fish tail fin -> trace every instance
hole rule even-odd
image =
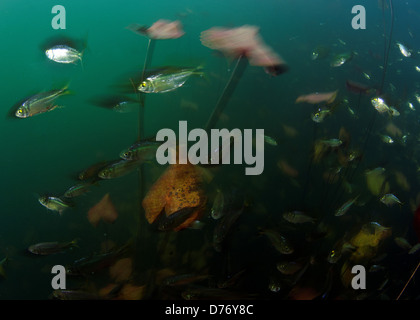
[[[70,90],[69,91],[70,81],[68,81],[63,87],[61,90],[61,95],[71,95],[75,94],[74,91]]]

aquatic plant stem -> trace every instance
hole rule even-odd
[[[242,54],[237,60],[234,70],[232,72],[227,84],[226,85],[221,96],[220,96],[218,101],[204,129],[208,132],[215,126],[220,116],[227,104],[238,83],[242,76],[248,64],[247,58]]]
[[[413,277],[420,265],[420,261],[417,265],[417,266],[411,275],[409,279],[400,293],[396,299],[397,300],[399,300],[400,297],[405,290],[407,286]]]
[[[138,134],[137,138],[139,141],[144,138],[144,116],[145,98],[145,94],[141,92],[138,92],[139,96],[139,102],[138,125]],[[139,197],[139,217],[145,216],[141,214],[142,210],[142,201],[145,195],[145,180],[144,167],[142,163],[138,171],[138,175],[139,191],[138,189]],[[155,40],[149,39],[145,58],[140,83],[144,80],[145,76],[145,72],[150,66],[151,61],[154,51],[155,44]],[[140,241],[139,237],[144,234],[143,226],[145,225],[144,221],[140,217],[137,239],[137,241]],[[142,241],[142,242],[144,246],[144,241]],[[137,88],[134,89],[137,91]]]

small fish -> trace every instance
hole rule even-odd
[[[294,274],[302,268],[303,266],[301,263],[293,261],[287,261],[285,262],[278,262],[276,265],[277,270],[281,272],[282,274],[286,275],[290,275]]]
[[[319,60],[327,57],[329,53],[330,49],[324,46],[320,45],[319,45],[312,51],[311,56],[311,60]]]
[[[230,288],[237,284],[238,282],[243,276],[246,271],[246,269],[244,269],[232,275],[230,275],[224,280],[222,280],[218,281],[217,286],[218,288],[222,289],[226,288]]]
[[[80,60],[82,64],[82,58],[83,52],[79,52],[79,51],[69,46],[65,45],[57,45],[50,48],[45,51],[46,56],[51,60],[58,63],[65,63],[63,64],[75,63],[79,60]]]
[[[63,196],[67,198],[71,198],[79,196],[85,194],[89,192],[89,188],[94,184],[96,184],[96,182],[87,182],[85,183],[80,183],[75,185],[71,187],[65,192]]]
[[[361,74],[368,80],[372,79],[371,78],[371,77],[368,73],[364,72]]]
[[[120,153],[120,158],[131,161],[148,161],[156,159],[156,152],[158,148],[162,143],[155,141],[144,140],[137,142],[125,150]]]
[[[217,189],[217,193],[213,202],[213,205],[211,209],[211,217],[215,220],[217,220],[224,216],[224,196],[223,192],[220,191],[222,190]]]
[[[101,161],[90,166],[86,169],[79,173],[78,178],[78,179],[83,181],[88,180],[93,178],[93,179],[97,178],[98,174],[102,169],[108,165],[109,165],[109,162],[105,161]]]
[[[379,97],[376,97],[371,99],[371,103],[378,112],[381,113],[389,112],[389,108],[383,99]]]
[[[344,240],[340,240],[329,253],[327,257],[327,261],[332,264],[334,264],[338,262],[342,256],[342,255],[346,253],[355,251],[358,248],[356,248],[349,243],[348,242],[344,242]]]
[[[303,212],[299,211],[293,211],[291,212],[287,212],[283,213],[283,218],[287,221],[291,223],[297,224],[301,223],[305,223],[309,222],[311,223],[315,223],[316,219],[311,217],[307,215]]]
[[[45,195],[39,197],[38,201],[49,210],[56,211],[61,215],[62,215],[63,211],[68,208],[74,206],[58,197]]]
[[[396,43],[402,55],[406,57],[411,57],[411,50],[407,49],[404,45],[398,42]]]
[[[343,45],[346,45],[346,42],[345,42],[339,38],[338,41],[339,42]]]
[[[420,250],[420,243],[415,244],[417,245],[411,246],[413,247],[409,250],[408,254],[413,254]]]
[[[415,70],[418,72],[420,72],[420,67],[419,66],[415,66]]]
[[[139,108],[139,100],[123,96],[113,95],[108,95],[110,96],[105,96],[92,99],[89,102],[96,106],[114,111],[120,113],[126,113],[134,111]]]
[[[195,212],[196,208],[197,207],[185,207],[167,216],[164,210],[162,212],[157,218],[155,221],[158,230],[163,231],[167,231],[172,230],[178,227],[183,223]]]
[[[64,251],[67,249],[74,247],[78,247],[77,244],[77,239],[74,240],[69,242],[45,242],[32,245],[28,247],[28,251],[34,254],[41,255],[47,255],[59,253]]]
[[[400,237],[395,237],[394,240],[395,243],[401,248],[408,251],[412,248],[412,246],[408,241],[407,239]]]
[[[336,55],[333,59],[330,64],[331,67],[337,67],[341,66],[348,61],[350,61],[353,57],[353,52],[351,53],[345,53]]]
[[[112,179],[124,176],[138,168],[141,164],[143,162],[137,161],[132,161],[123,159],[118,161],[112,162],[108,165],[101,169],[98,173],[98,177],[102,179]]]
[[[341,216],[345,214],[355,202],[359,197],[359,195],[354,198],[347,201],[336,211],[335,216]]]
[[[325,140],[321,140],[321,142],[327,146],[332,147],[338,147],[343,143],[342,140],[334,138],[334,139]]]
[[[264,141],[270,145],[275,146],[277,146],[277,142],[274,138],[264,135]]]
[[[415,109],[414,105],[410,102],[408,102],[408,104],[409,108],[413,111],[415,111]]]
[[[380,135],[381,139],[384,143],[390,144],[394,143],[394,141],[390,136],[386,135]]]
[[[389,207],[397,203],[397,204],[401,205],[403,204],[395,195],[391,194],[384,194],[380,199],[380,201]]]
[[[199,282],[209,278],[211,276],[207,275],[187,274],[179,274],[181,275],[177,275],[166,277],[163,281],[163,285],[168,286],[181,286],[190,284],[195,282]]]
[[[391,116],[395,117],[400,115],[400,112],[396,109],[393,107],[389,107],[389,112]]]
[[[278,232],[272,229],[262,229],[259,233],[266,235],[270,241],[271,243],[277,251],[283,254],[290,254],[294,252],[294,249],[288,240],[282,235]]]
[[[312,120],[317,123],[320,123],[324,121],[325,117],[331,114],[331,111],[327,109],[319,109],[319,110],[312,114],[311,117]]]
[[[59,300],[100,300],[101,298],[100,296],[95,293],[88,292],[80,290],[79,290],[78,290],[56,289],[58,290],[54,290],[52,294],[52,298]]]
[[[274,277],[270,277],[268,288],[271,292],[275,292],[276,293],[280,291],[282,286],[279,280],[280,279],[278,279]]]
[[[59,107],[60,106],[54,105],[54,101],[60,96],[70,94],[70,92],[67,85],[61,89],[48,91],[46,92],[42,92],[32,96],[26,100],[19,106],[15,112],[15,116],[19,118],[26,118],[31,117],[35,115],[51,111]]]
[[[205,74],[200,71],[201,67],[196,68],[176,67],[164,67],[157,70],[148,76],[146,78],[138,87],[138,91],[145,93],[163,93],[173,91],[182,86],[183,86],[188,79],[192,75],[199,75],[201,76]]]
[[[418,103],[420,103],[420,94],[417,93],[414,95]]]

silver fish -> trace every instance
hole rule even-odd
[[[165,67],[158,70],[152,74],[147,77],[138,87],[138,91],[145,93],[163,93],[173,91],[182,86],[183,86],[188,79],[192,75],[203,75],[204,73],[199,71],[200,67],[198,68],[183,68],[169,67]]]
[[[354,198],[346,202],[336,211],[335,216],[341,216],[345,214],[355,202],[358,199],[359,195]]]
[[[65,64],[74,63],[78,60],[82,61],[82,57],[83,53],[80,52],[75,49],[65,45],[57,45],[53,47],[46,50],[45,53],[48,58],[49,59],[58,63],[63,63]]]
[[[403,204],[395,195],[391,194],[384,194],[380,199],[381,202],[388,206],[391,206],[397,203],[397,204],[401,205]]]
[[[406,57],[411,57],[411,51],[404,46],[404,45],[398,42],[396,43],[402,55]]]
[[[287,221],[296,224],[301,223],[305,223],[309,222],[311,223],[315,223],[316,219],[311,217],[307,215],[303,212],[297,211],[293,211],[291,212],[287,212],[283,213],[283,218]]]
[[[26,118],[31,117],[37,114],[45,113],[46,112],[51,111],[58,107],[58,106],[54,104],[55,99],[62,95],[69,94],[68,86],[61,89],[44,92],[39,93],[29,98],[22,103],[16,110],[14,115],[19,118]]]
[[[46,196],[42,196],[38,199],[40,203],[48,209],[53,211],[57,211],[61,216],[63,212],[63,211],[68,208],[72,206],[70,203],[65,202],[65,201],[58,197],[44,195]]]

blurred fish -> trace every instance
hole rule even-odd
[[[261,231],[260,229],[260,234],[263,234],[267,236],[271,243],[277,251],[283,254],[290,254],[294,252],[294,249],[289,241],[282,235],[278,232],[272,229],[262,229]]]
[[[408,251],[412,248],[412,246],[408,241],[408,240],[402,237],[395,237],[394,240],[395,243],[401,248]]]
[[[411,102],[408,102],[408,104],[409,108],[413,111],[415,111],[415,108]]]
[[[355,53],[351,52],[349,53],[344,53],[336,55],[332,60],[330,64],[331,67],[337,67],[341,66],[348,61],[349,61],[353,58],[354,54]]]
[[[334,247],[329,253],[327,257],[327,261],[332,264],[334,264],[338,262],[344,254],[351,252],[355,252],[356,248],[348,242],[345,241],[346,236],[344,236],[344,238],[337,243]]]
[[[147,140],[142,140],[135,143],[125,150],[121,151],[120,156],[123,159],[131,161],[148,161],[156,159],[156,152],[158,148],[162,143],[162,142]]]
[[[146,79],[138,86],[138,91],[145,93],[163,93],[173,91],[182,86],[183,86],[188,79],[192,75],[197,75],[202,76],[205,74],[199,70],[203,67],[192,68],[184,67],[163,67],[152,72],[152,74],[146,75]]]
[[[271,276],[269,282],[268,288],[271,292],[275,292],[275,293],[280,291],[282,286],[280,282],[280,280],[273,276]]]
[[[394,143],[394,141],[391,137],[387,135],[383,135],[381,134],[380,136],[382,141],[385,143],[390,144]]]
[[[368,80],[372,79],[371,78],[371,77],[368,73],[364,72],[361,74]]]
[[[56,211],[61,215],[62,215],[63,211],[68,208],[73,206],[71,203],[67,202],[60,198],[58,197],[45,195],[39,197],[38,201],[49,210]]]
[[[323,93],[317,92],[305,95],[302,95],[298,97],[295,101],[295,103],[299,103],[304,102],[312,104],[317,104],[322,102],[326,102],[328,104],[332,103],[335,99],[337,95],[338,91],[337,89],[336,91]]]
[[[161,231],[168,231],[173,230],[178,227],[183,223],[194,213],[197,208],[198,207],[185,207],[181,209],[169,215],[170,216],[166,215],[165,210],[162,211],[160,215],[156,218],[155,223],[157,225],[157,229]]]
[[[79,196],[85,194],[89,192],[89,188],[94,184],[97,184],[97,182],[87,182],[83,183],[80,183],[75,185],[71,187],[67,190],[66,191],[63,196],[67,198],[71,198]]]
[[[395,195],[391,194],[384,194],[380,199],[381,202],[388,206],[393,206],[391,205],[397,204],[401,205],[403,204]]]
[[[123,159],[118,161],[113,162],[110,164],[101,169],[98,173],[98,177],[102,179],[112,179],[124,176],[138,168],[142,163],[141,161],[132,161]]]
[[[414,95],[418,103],[420,104],[420,95],[417,93]]]
[[[404,57],[411,57],[411,50],[407,49],[404,45],[399,42],[396,43],[396,44],[398,47],[401,53]]]
[[[15,112],[15,116],[19,118],[26,118],[31,117],[35,115],[51,111],[59,107],[60,106],[54,105],[54,101],[60,96],[70,94],[70,92],[67,85],[61,89],[48,91],[46,92],[42,92],[32,96],[26,100],[19,106]]]
[[[217,287],[222,289],[226,288],[230,288],[236,285],[243,276],[246,271],[246,269],[243,269],[236,273],[227,277],[227,279],[218,281],[217,286]]]
[[[273,138],[269,136],[265,135],[264,136],[264,141],[270,145],[275,146],[277,146],[277,141]]]
[[[78,239],[75,239],[75,240],[67,242],[45,242],[32,245],[28,247],[28,251],[34,254],[41,255],[47,255],[59,253],[63,252],[68,249],[74,247],[78,247],[77,244]]]
[[[415,66],[415,70],[418,72],[420,72],[420,67],[419,66]]]
[[[321,140],[321,142],[325,145],[329,147],[338,147],[343,143],[342,140],[334,138],[334,139],[325,140]]]
[[[417,245],[412,246],[412,248],[410,249],[408,253],[411,254],[413,254],[419,251],[420,249],[420,243],[415,244]]]
[[[355,202],[359,197],[359,195],[354,198],[349,200],[346,202],[336,211],[335,216],[341,216],[345,214]]]
[[[348,80],[346,82],[346,87],[348,91],[358,94],[362,94],[367,95],[371,94],[373,91],[373,89],[368,86],[365,85],[354,81]]]
[[[224,196],[223,192],[219,189],[215,190],[217,191],[215,198],[213,202],[213,205],[211,209],[211,217],[215,220],[217,220],[223,217],[224,213]]]
[[[328,47],[320,45],[319,45],[312,51],[311,56],[311,60],[319,60],[324,58],[328,56],[329,52],[330,51]]]
[[[293,211],[291,212],[287,212],[283,213],[283,218],[287,221],[295,224],[306,223],[310,222],[311,223],[315,223],[316,219],[311,217],[307,215],[303,212],[299,211]]]
[[[385,102],[381,97],[376,97],[371,99],[371,103],[378,112],[381,113],[389,112],[390,111],[389,108]]]
[[[301,263],[293,261],[287,261],[285,262],[278,262],[276,265],[277,270],[281,272],[282,274],[286,275],[290,275],[294,274],[302,268],[303,266]]]
[[[100,270],[110,266],[118,259],[123,255],[128,252],[131,246],[131,242],[127,242],[126,244],[120,247],[112,249],[104,253],[92,254],[88,256],[75,261],[71,266],[66,266],[66,273],[69,275],[78,276],[82,275],[84,276],[88,276],[93,274]]]
[[[400,115],[400,112],[396,109],[393,107],[389,107],[389,112],[391,116],[395,117]]]
[[[101,161],[90,166],[89,167],[78,174],[78,179],[84,181],[84,180],[88,180],[94,178],[95,180],[98,176],[98,174],[101,170],[102,169],[108,165],[109,165],[109,162],[105,161]]]
[[[314,122],[319,123],[323,122],[326,116],[330,115],[331,113],[331,111],[327,109],[325,109],[319,108],[315,113],[311,114],[311,118]]]
[[[166,277],[163,281],[163,285],[168,286],[181,286],[188,285],[192,283],[199,282],[207,279],[211,276],[209,275],[185,274],[179,274],[181,275],[177,275]]]
[[[98,294],[80,290],[79,290],[58,289],[53,291],[52,296],[53,299],[62,300],[100,300],[101,298]]]
[[[120,113],[126,113],[134,111],[139,108],[139,101],[136,99],[128,97],[117,95],[108,95],[110,96],[105,96],[92,99],[89,102],[96,106],[114,111]]]

